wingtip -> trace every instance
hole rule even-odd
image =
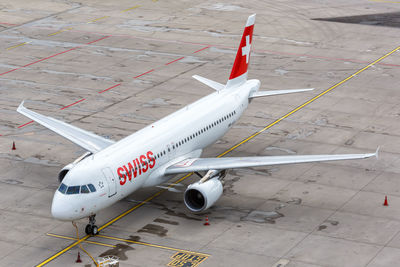
[[[19,111],[24,108],[24,104],[25,100],[23,100],[20,104],[17,109],[17,111]]]

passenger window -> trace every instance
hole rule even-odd
[[[96,189],[93,184],[88,184],[88,186],[91,192],[96,192]]]
[[[80,186],[72,186],[68,187],[68,188],[66,192],[66,194],[79,194],[80,188]]]
[[[60,184],[58,191],[59,189],[59,192],[63,193],[61,194],[65,194],[65,193],[67,189],[67,186],[65,184],[61,183],[61,186]]]
[[[87,186],[86,185],[82,185],[84,186],[81,186],[81,188],[80,192],[83,193],[90,193],[90,192]]]

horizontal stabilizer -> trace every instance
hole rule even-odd
[[[216,90],[217,91],[221,90],[226,86],[222,84],[211,80],[200,76],[198,75],[193,75],[192,77],[202,83]]]
[[[261,91],[255,92],[249,96],[249,98],[253,98],[260,97],[269,96],[286,94],[302,92],[311,91],[315,89],[313,88],[307,88],[303,89],[297,89],[281,90],[265,91]]]

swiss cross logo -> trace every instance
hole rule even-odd
[[[242,56],[246,56],[246,64],[248,64],[249,60],[251,46],[250,41],[250,36],[248,35],[246,35],[246,46],[243,46],[242,49]]]
[[[229,79],[233,79],[238,77],[246,73],[250,59],[251,47],[254,24],[249,26],[245,27],[239,47],[236,56],[235,61],[233,65],[231,74]]]

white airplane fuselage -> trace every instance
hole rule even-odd
[[[172,177],[163,175],[165,168],[184,159],[200,156],[204,148],[214,143],[224,135],[240,117],[249,104],[249,95],[259,90],[260,84],[259,80],[249,80],[241,85],[224,90],[217,91],[195,102],[140,130],[97,153],[89,156],[80,161],[67,173],[62,182],[66,187],[92,184],[97,191],[84,194],[68,194],[62,193],[57,190],[54,196],[51,210],[54,217],[61,220],[75,220],[93,215],[143,187],[155,186],[164,183]]]

